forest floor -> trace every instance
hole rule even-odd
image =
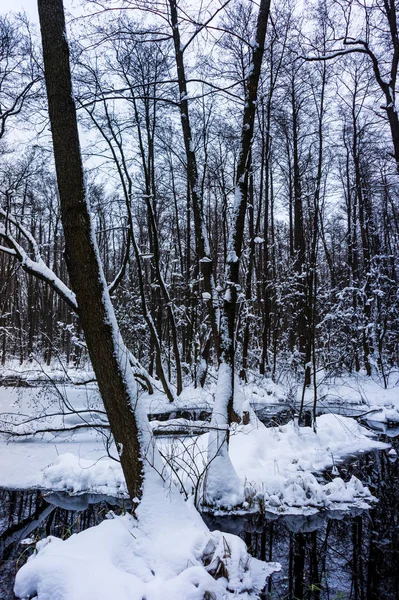
[[[213,385],[204,391],[187,387],[173,409],[160,393],[141,397],[153,419],[149,425],[159,433],[154,439],[165,461],[165,469],[177,483],[180,495],[172,485],[167,489],[154,483],[137,522],[129,516],[108,519],[99,526],[64,541],[53,539],[39,542],[37,558],[27,563],[18,576],[16,592],[19,597],[30,597],[40,589],[39,600],[54,599],[57,589],[64,590],[66,580],[74,582],[58,596],[64,600],[115,598],[119,600],[170,598],[179,599],[222,598],[239,593],[240,599],[257,597],[267,574],[278,567],[250,560],[240,540],[234,536],[208,532],[193,504],[200,506],[206,480],[208,423],[202,419],[212,410]],[[229,506],[230,512],[239,513],[268,511],[280,514],[309,514],[317,511],[369,506],[374,500],[366,486],[354,477],[347,479],[341,466],[346,456],[375,449],[389,451],[389,446],[376,440],[371,431],[346,414],[359,415],[367,413],[377,427],[399,424],[399,394],[396,380],[385,390],[377,380],[358,375],[331,379],[320,383],[318,390],[319,407],[324,414],[317,417],[316,432],[310,427],[299,427],[295,416],[283,425],[278,412],[290,406],[293,416],[301,399],[301,391],[292,384],[278,385],[266,379],[255,378],[237,391],[237,410],[249,412],[248,425],[234,424],[231,432],[230,457],[242,484],[245,501],[239,506]],[[35,387],[0,387],[0,431],[15,433],[18,437],[4,433],[0,434],[0,486],[16,489],[37,488],[74,494],[87,493],[126,497],[126,490],[120,466],[115,457],[95,383],[82,386],[72,385],[91,376],[82,372],[57,373],[53,371],[34,376],[12,366],[8,370],[26,382],[35,380]],[[208,573],[217,568],[226,576],[215,581]],[[93,569],[106,575],[89,578],[88,587],[83,584]],[[305,408],[312,406],[313,397],[310,389],[305,396]],[[264,426],[255,413],[272,415]],[[208,553],[213,567],[205,569],[203,557]],[[173,429],[180,429],[180,436],[169,435]],[[127,562],[125,556],[136,557]]]

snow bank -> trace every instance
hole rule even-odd
[[[237,598],[248,600],[257,596],[264,586],[266,577],[280,567],[274,563],[267,564],[250,557],[242,540],[235,536],[218,532],[210,532],[191,503],[185,503],[172,487],[168,488],[161,484],[159,477],[151,476],[147,480],[143,500],[138,509],[137,520],[129,515],[111,518],[97,526],[72,536],[65,541],[50,536],[36,545],[36,553],[17,574],[14,592],[18,598],[36,597],[40,600],[155,600],[202,600],[206,597],[222,600]]]
[[[393,425],[399,424],[399,403],[398,406],[385,406],[368,411],[368,414],[364,418],[370,421],[379,423],[383,423]]]
[[[166,438],[158,439],[157,444],[175,472],[174,478],[189,496],[194,495],[197,502],[201,503],[204,486],[208,486],[208,500],[219,496],[233,508],[239,504],[245,487],[246,500],[252,509],[265,503],[277,511],[326,506],[330,507],[336,495],[326,493],[313,474],[333,465],[348,454],[384,447],[370,438],[371,434],[352,419],[334,415],[325,415],[318,418],[318,431],[316,435],[308,428],[299,428],[292,422],[283,427],[265,428],[252,413],[250,425],[234,425],[230,433],[230,454],[233,468],[239,477],[229,489],[219,483],[226,480],[225,461],[215,459],[214,479],[208,477],[208,434],[171,439]],[[95,428],[67,432],[47,433],[40,437],[19,438],[13,442],[6,436],[0,436],[0,486],[16,488],[38,487],[77,494],[86,492],[117,496],[125,495],[125,486],[119,464],[105,456],[103,436]],[[67,386],[59,390],[65,395],[65,402],[84,413],[50,417],[60,413],[58,405],[61,394],[53,390],[0,388],[0,410],[11,427],[18,431],[29,428],[52,426],[73,426],[87,421],[91,424],[101,419],[101,414],[89,411],[102,408],[95,387],[75,388]],[[210,394],[203,390],[194,390],[187,388],[173,410],[179,410],[184,407],[209,408]],[[162,412],[170,407],[161,393],[142,396],[146,410]],[[394,396],[395,389],[385,391],[370,381],[367,389],[373,389],[373,401],[377,401],[377,387],[382,394],[381,400],[395,407]],[[178,427],[181,422],[188,428],[200,426],[200,422],[177,420],[151,423],[153,427]],[[374,412],[372,416],[383,420],[396,418],[396,408],[380,407],[382,412]],[[240,400],[247,408],[255,388],[253,384],[244,388],[246,400],[241,393]],[[275,386],[264,390],[265,397],[277,397],[282,391]],[[29,415],[40,410],[44,417],[38,424],[31,421]],[[353,498],[360,501],[361,497],[353,487]],[[215,436],[214,456],[218,446],[218,437]],[[292,485],[299,491],[292,495]],[[16,425],[25,419],[26,425]],[[347,390],[352,389],[346,381]],[[297,487],[303,488],[304,494]]]
[[[391,372],[389,385],[385,388],[382,381],[368,376],[361,373],[332,378],[320,383],[319,390],[319,395],[322,400],[322,405],[331,403],[340,404],[344,407],[352,405],[358,407],[360,412],[364,410],[376,409],[382,407],[399,410],[399,396],[398,392],[399,374]]]
[[[280,427],[266,428],[252,415],[252,422],[246,426],[237,426],[236,434],[231,437],[231,454],[233,463],[239,475],[246,480],[247,501],[256,507],[274,512],[296,512],[303,509],[336,508],[342,509],[346,505],[363,507],[373,498],[368,490],[355,476],[347,483],[338,477],[328,484],[318,481],[314,474],[334,466],[349,454],[387,448],[387,445],[372,439],[372,434],[353,419],[329,414],[317,418],[317,434],[309,427],[298,427],[294,421]]]
[[[208,390],[200,387],[194,388],[190,386],[184,388],[181,394],[175,400],[172,405],[167,399],[164,393],[157,390],[151,395],[144,393],[142,399],[143,406],[145,406],[148,413],[154,415],[162,413],[168,413],[172,414],[178,411],[193,411],[197,412],[206,411],[211,412],[213,407],[215,385],[213,383]]]
[[[369,377],[365,373],[347,374],[343,376],[328,377],[322,370],[318,375],[318,410],[326,412],[339,413],[349,416],[356,414],[367,413],[366,418],[391,425],[399,422],[399,395],[398,391],[399,379],[399,373],[391,371],[386,389],[382,379],[376,375]],[[285,385],[273,383],[269,378],[250,374],[250,382],[243,387],[245,395],[252,407],[260,413],[264,411],[268,414],[272,411],[277,412],[279,407],[284,408],[292,407],[299,411],[302,397],[302,387],[295,381],[286,381]],[[313,406],[313,388],[308,388],[305,392],[304,404],[306,409],[311,411]],[[375,413],[379,415],[377,419],[373,419]]]
[[[219,472],[218,493],[230,500],[230,509],[238,508],[236,488],[245,492],[244,509],[292,513],[323,508],[345,508],[345,504],[364,507],[373,497],[356,477],[345,483],[339,477],[327,485],[314,476],[329,467],[338,475],[336,466],[346,455],[378,449],[386,449],[387,445],[373,439],[371,432],[350,418],[334,415],[323,415],[317,419],[317,434],[311,428],[299,427],[292,421],[284,426],[267,428],[251,413],[251,422],[247,425],[235,425],[230,435],[230,454],[233,466],[239,477],[239,482],[232,490],[229,482],[224,485],[225,477],[223,471]],[[119,463],[107,457],[98,460],[84,459],[70,453],[60,455],[51,465],[44,469],[40,483],[41,488],[78,494],[86,492],[115,496],[126,496],[126,488]],[[200,505],[204,489],[207,485],[208,433],[198,436],[174,439],[160,438],[157,443],[169,468],[164,466],[164,472],[172,471],[175,480],[187,497],[193,496],[196,502]],[[219,496],[215,494],[215,509]],[[212,496],[208,487],[208,501]]]
[[[51,382],[56,383],[80,383],[88,381],[92,381],[96,378],[93,371],[88,364],[88,369],[76,368],[64,365],[59,360],[50,365],[34,360],[20,364],[19,360],[9,360],[5,366],[2,366],[1,373],[1,380],[7,380],[24,382],[28,384],[36,384],[40,382],[47,383]]]
[[[86,386],[80,387],[51,385],[47,387],[29,388],[0,387],[0,429],[6,431],[14,431],[21,434],[52,428],[60,431],[50,431],[39,435],[13,438],[5,434],[0,436],[0,486],[15,489],[24,489],[40,487],[43,485],[42,471],[59,456],[70,453],[88,460],[91,465],[106,454],[104,447],[104,435],[91,425],[102,420],[104,415],[95,411],[103,409],[96,386]],[[89,427],[74,430],[75,425],[80,426],[88,422]],[[72,408],[79,413],[71,412]],[[65,427],[66,431],[61,430]]]
[[[347,505],[365,507],[372,497],[369,491],[355,477],[346,483],[340,477],[326,485],[313,475],[329,467],[333,467],[349,454],[377,449],[386,449],[387,445],[372,439],[372,434],[353,419],[336,415],[323,415],[317,419],[317,434],[311,428],[299,427],[293,421],[282,427],[266,428],[251,412],[251,422],[247,425],[235,425],[230,435],[230,454],[233,465],[245,488],[246,502],[243,509],[293,513],[326,508],[343,508]],[[162,440],[162,452],[172,464],[178,480],[188,495],[194,493],[200,501],[202,488],[207,486],[206,460],[207,434],[189,441],[185,440]]]
[[[248,511],[266,506],[271,510],[293,512],[314,507],[331,507],[338,501],[336,496],[315,479],[314,473],[332,466],[348,454],[386,447],[372,440],[369,432],[352,419],[334,415],[319,416],[317,435],[310,428],[297,428],[293,421],[283,427],[265,428],[252,413],[250,425],[233,425],[230,437],[230,455],[234,469],[240,478],[229,489],[219,482],[226,480],[223,461],[213,482],[208,480],[207,461],[208,434],[182,437],[178,439],[164,438],[157,439],[157,444],[165,458],[173,467],[175,479],[189,496],[194,495],[196,502],[201,503],[204,486],[208,485],[208,502],[213,496],[216,502],[218,493],[234,509],[240,502],[244,488]],[[125,496],[126,489],[119,463],[105,456],[103,438],[95,429],[83,429],[72,433],[45,434],[42,438],[22,438],[17,442],[10,442],[6,436],[1,440],[0,465],[0,485],[16,488],[36,487],[57,491],[66,491],[73,494],[94,493],[115,496]],[[0,410],[8,411],[9,419],[21,420],[21,413],[28,415],[40,405],[44,414],[57,412],[51,404],[52,398],[29,389],[0,388]],[[97,407],[98,397],[95,390],[67,389],[67,401],[76,408]],[[368,500],[366,492],[362,495],[356,487],[347,483],[341,495],[349,501],[350,493],[354,503]],[[181,419],[162,423],[163,427],[177,427]],[[200,426],[199,422],[182,421],[185,426]],[[62,417],[55,417],[51,422],[62,426]],[[152,426],[160,426],[161,422],[153,422]],[[93,420],[98,420],[99,415],[93,414]],[[188,404],[189,391],[184,401]],[[72,417],[63,417],[64,423]],[[84,420],[90,413],[83,413]],[[388,414],[384,410],[381,419]]]
[[[55,462],[44,469],[42,482],[40,487],[56,491],[63,491],[72,494],[80,494],[90,491],[90,493],[116,496],[127,495],[126,486],[120,463],[107,457],[95,461],[88,459],[84,459],[70,453],[66,453],[59,456]]]

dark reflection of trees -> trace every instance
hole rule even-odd
[[[375,482],[376,488],[374,493],[379,499],[378,505],[371,511],[366,534],[367,542],[365,556],[367,563],[367,588],[365,596],[366,600],[399,600],[399,461],[391,462],[386,453],[380,453],[377,458],[374,470],[376,474]],[[395,448],[399,453],[399,440],[392,441]]]
[[[392,462],[385,451],[350,460],[341,470],[341,477],[348,479],[353,474],[367,484],[379,501],[372,510],[349,513],[335,513],[331,516],[318,514],[310,517],[279,517],[267,514],[267,519],[211,519],[209,526],[241,534],[253,555],[261,559],[277,561],[282,564],[282,571],[270,577],[263,594],[263,600],[399,600],[399,460]],[[399,453],[399,439],[389,440]]]
[[[91,504],[86,508],[80,511],[63,509],[49,504],[39,490],[22,491],[0,490],[0,600],[14,600],[13,587],[16,572],[33,552],[34,546],[23,546],[19,543],[25,538],[32,537],[38,540],[50,535],[64,538],[97,524],[104,519],[105,512],[109,510],[109,505],[105,502],[95,505]]]
[[[273,539],[273,559],[283,563],[283,574],[274,575],[269,582],[264,597],[297,600],[399,600],[399,461],[391,461],[386,451],[373,455],[360,458],[347,465],[347,478],[354,474],[367,483],[379,501],[372,510],[338,520],[329,517],[322,526],[316,522],[312,532],[312,518],[295,526],[295,519],[281,519],[272,523],[266,523],[260,535],[265,547]],[[393,445],[399,452],[399,440],[393,440]]]

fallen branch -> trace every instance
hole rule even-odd
[[[79,424],[74,426],[58,428],[54,427],[55,428],[50,427],[27,432],[19,432],[7,430],[0,430],[0,434],[7,435],[14,437],[23,437],[34,436],[39,434],[50,433],[61,433],[75,431],[81,429],[89,428],[100,429],[109,429],[109,425],[102,423],[87,423],[83,424]]]

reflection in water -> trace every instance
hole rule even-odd
[[[272,574],[264,591],[264,600],[399,600],[399,462],[384,451],[354,459],[341,468],[340,476],[348,478],[353,474],[367,484],[379,501],[372,510],[347,513],[336,512],[324,514],[320,513],[306,517],[267,515],[255,518],[207,517],[210,528],[223,530],[240,535],[249,547],[252,555],[264,560],[277,561],[282,564],[281,572]],[[390,441],[399,454],[399,439]]]
[[[399,461],[385,451],[353,459],[340,468],[340,475],[345,478],[355,475],[371,488],[372,493],[379,498],[378,504],[369,511],[321,513],[309,516],[282,516],[270,514],[254,517],[206,517],[209,527],[242,535],[253,555],[264,560],[277,561],[282,564],[282,572],[273,574],[269,580],[263,595],[263,600],[399,600]],[[54,535],[63,538],[101,522],[107,511],[124,512],[124,508],[117,499],[86,495],[73,498],[54,493],[44,496],[39,490],[21,491],[0,490],[0,599],[13,600],[12,589],[16,571],[33,552],[34,545],[21,545],[22,539],[31,538],[37,540],[49,535]],[[399,454],[399,439],[390,439]]]
[[[120,500],[86,494],[77,497],[71,498],[63,494],[44,494],[39,490],[17,491],[0,489],[0,600],[14,600],[13,588],[16,571],[25,563],[27,559],[34,551],[34,542],[21,544],[23,540],[31,539],[37,541],[47,536],[52,535],[65,539],[73,534],[98,524],[103,520],[107,512],[120,504]],[[119,506],[118,513],[124,509]]]

